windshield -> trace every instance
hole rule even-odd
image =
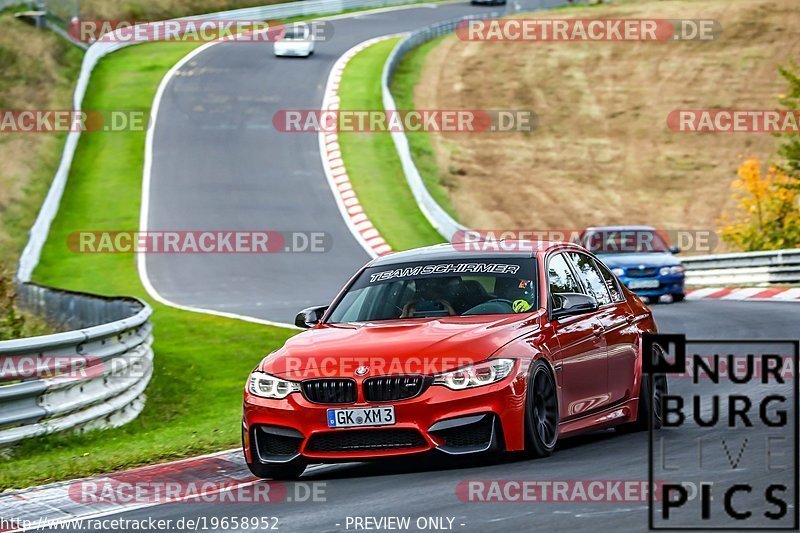
[[[306,37],[304,30],[293,30],[291,29],[286,31],[283,37],[283,40],[304,40]]]
[[[332,310],[328,323],[355,322],[399,319],[522,313],[535,310],[537,293],[532,259],[487,259],[478,260],[409,263],[398,265],[376,266],[367,269],[359,276]]]
[[[662,253],[668,250],[667,246],[659,234],[653,230],[633,230],[593,231],[582,236],[582,245],[589,250],[597,254],[624,253],[644,253],[653,252]]]

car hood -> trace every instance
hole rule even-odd
[[[670,266],[680,265],[680,261],[670,253],[666,252],[661,252],[657,253],[626,253],[598,254],[598,258],[606,265],[611,268],[622,267],[638,267],[641,265],[653,267]]]
[[[431,374],[449,370],[485,360],[499,348],[519,336],[536,333],[543,310],[533,314],[515,315],[493,315],[381,321],[368,323],[353,323],[321,326],[295,336],[280,349],[266,357],[258,367],[262,371],[291,379],[305,379],[323,377],[354,377],[356,369],[361,366],[369,366],[368,376],[399,374]]]

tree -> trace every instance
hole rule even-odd
[[[754,158],[749,158],[741,164],[732,185],[738,201],[738,212],[732,221],[729,217],[722,217],[720,232],[722,239],[736,248],[746,251],[770,250],[800,247],[800,189],[794,185],[798,182],[778,167],[771,167],[763,175],[760,162]]]
[[[778,154],[783,160],[779,167],[792,178],[791,185],[800,188],[800,132],[778,134],[783,140],[778,149]],[[788,87],[787,92],[779,97],[780,104],[787,110],[791,112],[797,112],[800,108],[800,76],[797,72],[798,67],[792,63],[791,67],[778,67],[779,72],[783,78],[787,81]]]

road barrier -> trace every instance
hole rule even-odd
[[[22,439],[70,429],[90,429],[121,425],[135,418],[144,407],[145,391],[153,372],[152,326],[148,320],[152,310],[146,303],[134,298],[110,298],[54,289],[30,283],[20,283],[17,290],[19,306],[71,331],[50,335],[0,342],[0,446],[16,443]]]
[[[789,285],[800,284],[800,249],[787,250],[723,254],[683,258],[682,262],[686,268],[686,279],[687,285],[704,287],[746,285],[752,286],[783,285]]]
[[[21,255],[17,271],[19,301],[22,307],[73,330],[47,336],[0,342],[0,363],[28,360],[85,360],[89,365],[83,375],[49,377],[42,379],[19,379],[14,382],[0,378],[0,446],[14,443],[26,438],[68,429],[108,427],[123,424],[135,418],[144,406],[145,390],[152,374],[152,327],[147,320],[153,310],[142,301],[131,298],[106,298],[48,288],[30,283],[32,274],[38,263],[52,223],[58,211],[81,133],[77,131],[68,133],[58,169],[29,235],[29,239]],[[275,20],[311,15],[335,14],[348,10],[374,8],[412,3],[417,0],[310,0],[187,17],[182,20]],[[84,56],[73,99],[73,109],[80,110],[93,70],[104,56],[137,42],[98,42],[89,46]],[[0,8],[24,3],[14,0],[0,0]]]

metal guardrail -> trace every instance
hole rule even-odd
[[[785,285],[800,284],[800,248],[787,250],[723,254],[683,258],[682,262],[686,268],[686,283],[691,286],[772,285]]]
[[[135,298],[110,298],[54,289],[22,282],[18,287],[18,301],[21,307],[73,330],[50,335],[0,342],[0,446],[12,444],[23,439],[68,429],[109,427],[124,424],[136,417],[144,407],[145,391],[153,372],[152,326],[148,320],[153,310],[145,303]]]
[[[68,134],[58,169],[35,222],[30,231],[28,242],[21,255],[17,271],[17,278],[22,281],[30,281],[33,271],[37,265],[51,225],[57,212],[66,184],[73,157],[80,137],[80,131],[75,131]],[[221,18],[228,20],[262,20],[283,19],[301,16],[333,14],[353,9],[374,8],[412,3],[418,0],[310,0],[305,1],[271,5],[189,17],[183,19],[206,20]],[[83,101],[91,75],[96,65],[103,57],[120,49],[138,43],[132,42],[96,42],[89,47],[84,56],[73,99],[73,110],[81,110]]]

